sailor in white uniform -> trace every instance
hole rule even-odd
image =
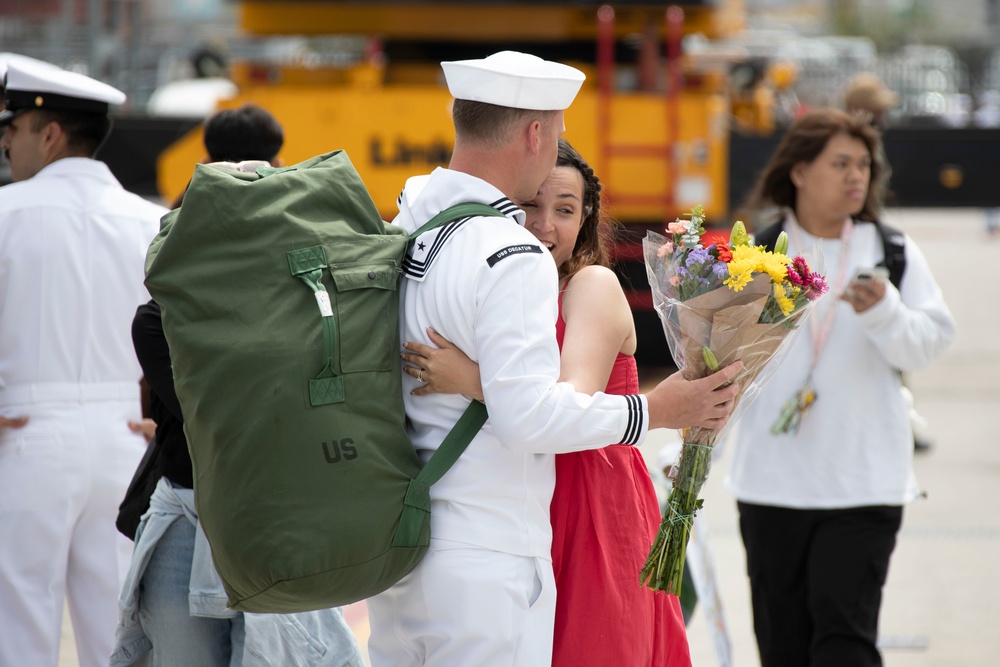
[[[139,368],[130,339],[131,319],[138,305],[149,299],[143,285],[143,257],[166,209],[125,191],[104,163],[91,159],[110,129],[109,104],[123,103],[123,93],[93,79],[50,66],[16,59],[7,64],[4,91],[5,110],[0,114],[1,148],[9,161],[13,183],[0,189],[0,667],[53,667],[57,666],[64,598],[68,600],[81,667],[107,666],[118,616],[117,597],[130,561],[132,544],[115,530],[116,511],[144,449],[145,439],[129,430],[128,420],[140,421]]]
[[[485,202],[507,216],[464,218],[420,236],[406,259],[402,289],[401,340],[429,342],[426,327],[433,327],[479,364],[490,419],[448,473],[432,487],[432,537],[429,552],[415,570],[388,591],[368,600],[371,624],[369,651],[374,667],[425,665],[438,667],[519,665],[537,667],[551,664],[555,593],[550,554],[551,538],[549,507],[555,480],[553,454],[595,448],[614,443],[639,444],[651,427],[722,423],[729,416],[734,388],[718,388],[736,374],[737,365],[707,382],[666,381],[647,396],[584,395],[558,380],[560,359],[555,337],[558,273],[549,252],[523,226],[524,214],[511,200],[531,199],[556,162],[557,140],[564,128],[563,110],[570,105],[585,77],[573,68],[520,53],[502,52],[482,60],[442,63],[455,103],[456,144],[451,167],[408,180],[400,197],[397,224],[412,232],[440,211],[459,202]],[[413,442],[425,462],[462,414],[470,399],[457,395],[411,396],[416,380],[404,374],[404,393]]]

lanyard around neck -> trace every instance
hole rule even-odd
[[[808,322],[812,343],[812,358],[808,373],[810,377],[816,367],[821,353],[833,328],[839,308],[836,302],[846,285],[851,255],[852,240],[855,224],[849,217],[845,222],[841,231],[840,238],[841,243],[838,262],[838,273],[836,283],[830,291],[827,298],[832,298],[836,301],[829,305],[825,305],[821,324],[817,325],[816,318],[809,318]],[[789,231],[798,253],[801,253],[804,248],[797,221],[792,225],[788,225]]]

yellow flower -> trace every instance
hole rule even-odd
[[[773,283],[777,284],[787,282],[787,267],[789,260],[786,255],[769,252],[763,252],[761,260],[761,270],[769,275]]]
[[[763,246],[740,245],[731,247],[733,258],[727,265],[730,275],[723,283],[731,289],[737,292],[742,290],[752,279],[754,273],[766,273],[775,286],[784,286],[788,284],[787,277],[787,267],[789,260],[785,255],[766,251]]]
[[[775,302],[776,302],[783,315],[787,317],[794,310],[794,302],[792,298],[789,298],[783,285],[779,283],[773,284]]]
[[[736,292],[740,291],[751,281],[753,272],[761,270],[761,260],[762,251],[752,246],[733,246],[732,251],[733,258],[727,265],[730,275],[723,283]]]

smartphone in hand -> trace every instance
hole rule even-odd
[[[852,278],[851,282],[857,281],[861,282],[870,281],[877,281],[886,282],[889,277],[888,269],[880,266],[874,267],[862,267],[857,269]]]

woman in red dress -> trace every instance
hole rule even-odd
[[[640,450],[626,445],[612,445],[603,449],[556,455],[556,482],[551,508],[553,534],[552,557],[557,589],[553,660],[554,667],[625,665],[632,667],[684,667],[692,664],[678,598],[641,586],[638,575],[660,523],[660,513],[652,482]],[[611,222],[601,215],[600,184],[592,169],[566,141],[561,139],[557,164],[532,200],[517,203],[526,212],[526,227],[549,249],[558,265],[561,290],[556,334],[561,350],[561,380],[571,383],[580,392],[639,393],[635,360],[636,336],[631,311],[616,275],[609,267],[605,228]],[[406,342],[407,372],[427,383],[414,393],[462,393],[482,399],[477,366],[446,340],[431,332],[440,349]]]

